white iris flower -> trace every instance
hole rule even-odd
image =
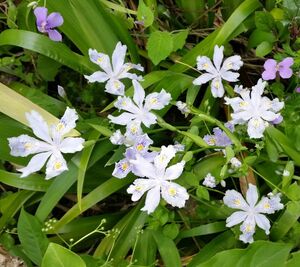
[[[231,106],[233,110],[232,117],[232,122],[235,124],[248,124],[248,128],[247,131],[250,138],[259,138],[263,137],[263,133],[265,129],[269,124],[271,122],[277,119],[280,115],[279,111],[284,107],[284,103],[279,101],[278,98],[271,100],[266,96],[262,96],[266,83],[259,79],[257,85],[253,86],[251,92],[247,89],[243,89],[239,88],[235,91],[241,96],[239,97],[229,98],[225,97],[226,104]]]
[[[128,72],[132,69],[136,69],[141,71],[145,70],[140,64],[124,63],[126,54],[127,46],[120,43],[122,42],[118,42],[112,55],[112,63],[108,55],[98,52],[94,49],[89,49],[89,53],[90,59],[93,63],[97,64],[103,71],[95,71],[91,76],[85,75],[85,77],[90,83],[97,82],[103,83],[107,81],[105,88],[105,92],[116,95],[124,95],[124,90],[125,86],[120,80],[124,78],[128,78],[134,80],[142,80],[142,77]]]
[[[8,138],[9,144],[11,150],[10,154],[13,156],[18,156],[25,157],[32,154],[37,154],[32,157],[27,166],[17,170],[23,173],[20,177],[25,177],[32,173],[40,170],[48,160],[46,167],[46,180],[56,176],[69,169],[68,168],[66,162],[61,153],[72,153],[83,150],[84,139],[76,137],[63,137],[68,133],[75,128],[78,115],[74,109],[67,108],[63,116],[57,125],[50,125],[50,128],[39,113],[35,111],[31,111],[30,113],[26,113],[26,117],[33,132],[38,139],[25,135],[17,137]]]
[[[231,227],[238,224],[242,222],[240,229],[242,233],[239,239],[245,243],[253,243],[253,235],[255,232],[255,225],[264,230],[268,236],[270,228],[270,223],[266,216],[262,213],[268,214],[272,214],[276,211],[282,209],[284,205],[280,201],[280,195],[268,195],[268,197],[264,197],[257,203],[258,199],[258,195],[256,186],[249,184],[249,188],[246,194],[246,202],[240,193],[234,190],[227,190],[223,199],[225,205],[231,208],[235,209],[239,209],[242,211],[235,211],[231,216],[227,218],[226,223],[226,227]]]
[[[184,207],[185,203],[189,196],[185,188],[171,181],[177,179],[182,174],[185,162],[183,161],[169,167],[166,166],[175,155],[176,151],[173,146],[167,146],[169,147],[162,146],[161,151],[154,159],[153,163],[148,161],[140,155],[136,155],[136,160],[129,160],[133,166],[134,164],[135,172],[138,176],[147,178],[142,178],[136,179],[132,185],[127,190],[128,194],[132,194],[131,201],[137,201],[141,198],[143,194],[147,192],[145,206],[141,209],[149,214],[153,212],[159,204],[161,197],[172,206],[181,208]]]
[[[109,115],[108,117],[112,123],[123,125],[127,125],[131,123],[135,123],[140,125],[142,122],[148,129],[151,125],[156,123],[156,116],[149,111],[154,110],[159,110],[163,108],[168,105],[171,99],[171,95],[163,89],[160,93],[155,92],[150,94],[145,97],[145,92],[139,82],[133,80],[134,92],[133,101],[128,97],[124,96],[124,97],[119,96],[117,100],[114,105],[117,109],[127,111],[116,117]]]
[[[234,82],[238,81],[239,73],[234,72],[230,70],[238,71],[243,64],[240,56],[236,55],[229,57],[223,61],[222,65],[223,57],[223,52],[224,48],[223,46],[219,47],[217,45],[214,47],[213,64],[209,58],[205,56],[197,56],[197,69],[201,71],[207,71],[192,82],[193,84],[198,85],[204,84],[211,80],[212,80],[211,85],[211,90],[213,97],[217,98],[218,97],[223,97],[225,91],[221,80],[225,80],[230,82]]]

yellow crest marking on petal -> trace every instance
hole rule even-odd
[[[32,148],[33,145],[31,144],[33,143],[27,142],[24,144],[24,148],[28,150],[31,148]]]
[[[54,168],[56,170],[57,170],[61,169],[62,165],[63,164],[59,161],[57,161],[56,163],[55,161]]]
[[[168,191],[169,195],[174,196],[178,193],[177,192],[175,188],[171,187],[168,189]]]
[[[144,145],[142,144],[138,144],[136,147],[137,150],[140,151],[144,149]]]
[[[241,205],[241,201],[239,199],[235,199],[233,202],[236,206],[240,206]]]
[[[61,131],[65,128],[65,125],[64,124],[60,122],[61,123],[58,123],[56,127],[56,131],[60,132]]]
[[[125,163],[122,163],[121,166],[122,171],[126,171],[128,169],[128,165],[125,161]]]

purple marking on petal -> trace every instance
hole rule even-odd
[[[275,60],[273,59],[269,59],[265,61],[264,66],[265,71],[262,74],[262,78],[265,80],[271,80],[275,79],[277,70],[277,64]]]
[[[64,21],[63,18],[60,13],[56,12],[54,12],[50,14],[47,18],[47,25],[48,29],[50,29],[61,26],[62,25]]]
[[[36,23],[38,27],[40,27],[42,27],[42,24],[46,24],[47,16],[47,12],[48,12],[47,8],[43,7],[38,7],[34,9],[34,14],[36,18]],[[40,33],[41,32],[40,28],[39,29]]]
[[[271,124],[276,125],[276,124],[280,124],[283,120],[283,118],[280,114],[275,120],[271,121]]]
[[[49,38],[54,41],[62,41],[62,35],[56,30],[48,30]]]

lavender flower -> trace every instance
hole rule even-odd
[[[277,70],[278,72],[280,77],[284,79],[290,78],[292,76],[293,72],[291,68],[290,68],[293,64],[294,62],[293,58],[289,57],[287,57],[277,64],[277,62],[273,59],[268,59],[264,64],[264,71],[262,74],[262,78],[265,80],[272,80],[276,78]]]
[[[300,87],[297,87],[295,90],[296,93],[300,93]]]
[[[218,127],[214,127],[216,128],[213,128],[213,135],[205,135],[204,138],[203,138],[206,143],[211,146],[223,146],[225,147],[231,145],[232,143],[230,139],[227,135],[225,135],[227,134]]]
[[[44,7],[38,7],[34,9],[34,13],[36,17],[36,24],[39,32],[48,34],[50,39],[54,41],[62,41],[62,37],[60,33],[56,30],[52,28],[61,26],[63,23],[63,18],[60,13],[56,12],[51,13],[47,17],[48,9]]]

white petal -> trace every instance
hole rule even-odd
[[[284,106],[284,102],[281,102],[277,99],[279,98],[276,98],[272,100],[271,103],[271,109],[273,112],[277,112],[281,110]]]
[[[86,141],[82,138],[78,138],[68,137],[69,138],[65,138],[60,144],[59,148],[62,153],[74,153],[83,149],[83,143]]]
[[[165,174],[165,180],[174,180],[178,178],[182,173],[184,168],[185,162],[183,161],[180,162],[167,168]]]
[[[143,106],[143,102],[145,97],[145,92],[143,88],[138,81],[134,80],[132,81],[134,89],[134,94],[133,99],[136,104],[141,108]]]
[[[120,115],[116,117],[111,115],[108,116],[108,118],[112,123],[122,125],[127,125],[128,123],[136,118],[136,116],[137,115],[133,114],[127,112],[125,112]]]
[[[214,49],[213,60],[215,66],[218,71],[220,70],[221,64],[223,60],[223,54],[224,46],[217,47],[219,46],[215,45]]]
[[[260,118],[252,118],[248,123],[248,127],[247,132],[250,138],[259,138],[263,137],[263,133],[266,127],[264,121]]]
[[[118,42],[113,52],[112,57],[112,62],[113,70],[115,74],[119,72],[124,64],[125,57],[127,49],[127,47],[126,45],[122,45],[121,42]]]
[[[125,158],[115,164],[115,166],[114,170],[112,174],[113,176],[118,178],[120,179],[125,178],[132,169],[131,167],[131,163]]]
[[[122,134],[120,130],[119,129],[111,135],[110,140],[112,144],[117,145],[122,145],[124,142],[124,138],[125,138]]]
[[[225,93],[221,78],[219,77],[217,77],[213,79],[211,85],[211,90],[213,97],[218,98],[219,98],[223,97],[224,93]]]
[[[230,216],[226,219],[226,225],[227,227],[231,227],[240,223],[245,220],[246,216],[247,218],[247,213],[243,211],[238,211],[236,212],[235,212]]]
[[[218,72],[213,65],[211,61],[208,57],[204,56],[198,56],[197,59],[197,69],[200,70],[205,70],[205,71],[210,73],[211,74],[216,75]]]
[[[148,214],[152,213],[156,208],[158,205],[160,201],[160,188],[161,187],[157,186],[148,191],[146,198],[145,205],[141,210],[143,211],[147,211]]]
[[[193,79],[193,84],[196,85],[201,85],[205,83],[206,83],[216,77],[214,76],[216,75],[208,73],[204,73],[194,80]]]
[[[229,69],[235,70],[239,70],[243,64],[243,63],[240,56],[239,55],[236,55],[229,57],[224,60],[222,67],[222,69],[227,70],[231,70]]]
[[[115,95],[119,95],[123,96],[125,92],[125,85],[119,80],[111,78],[106,84],[105,87],[105,92]]]
[[[98,53],[97,50],[93,49],[89,49],[89,56],[91,61],[99,66],[109,75],[113,74],[112,73],[112,70],[109,57],[108,56],[108,55],[102,53]]]
[[[47,180],[59,175],[63,172],[67,170],[68,170],[68,168],[65,160],[61,154],[62,153],[53,153],[47,163],[46,168],[46,175],[45,179]]]
[[[259,227],[264,230],[267,235],[270,233],[270,223],[266,216],[261,214],[255,214],[254,218],[255,218],[256,223],[258,226]]]
[[[143,111],[145,112],[140,116],[138,117],[138,121],[139,120],[148,128],[153,124],[157,123],[156,122],[156,118],[157,119],[155,115],[152,113],[147,111]]]
[[[131,200],[134,201],[138,201],[146,191],[153,187],[151,179],[137,179],[133,182],[132,186],[131,184],[127,190],[127,193],[132,194]]]
[[[67,108],[64,114],[60,120],[60,121],[56,127],[56,131],[62,136],[67,133],[69,132],[76,127],[76,121],[78,118],[77,112],[75,110],[68,107]]]
[[[256,204],[258,200],[258,196],[257,187],[254,185],[250,183],[249,182],[249,187],[246,194],[246,199],[248,203],[251,208],[255,207]]]
[[[52,146],[44,142],[38,140],[34,138],[27,135],[19,135],[21,136],[17,137],[8,138],[10,149],[11,149],[10,154],[17,157],[19,156],[24,157],[28,156],[28,155],[42,152],[49,151],[51,150]]]
[[[241,234],[239,239],[245,243],[252,243],[253,241],[253,235],[255,232],[255,221],[253,217],[254,216],[248,216],[240,227],[240,231],[241,230],[243,234],[242,235]]]
[[[248,205],[241,194],[238,192],[234,190],[227,190],[223,199],[224,204],[229,207],[235,209],[240,209],[245,211],[249,211],[249,209],[250,209]]]
[[[49,143],[53,142],[49,134],[49,128],[47,124],[39,113],[33,110],[29,113],[26,113],[25,115],[29,123],[29,124],[33,131],[36,136],[45,141]]]
[[[260,115],[260,116],[263,120],[271,122],[276,119],[277,119],[279,115],[274,113],[275,112],[269,111],[262,111]]]
[[[110,78],[109,77],[105,72],[99,71],[97,71],[95,72],[90,75],[84,75],[84,76],[90,83],[99,82],[101,83],[106,81]]]
[[[124,96],[123,97],[119,96],[117,100],[114,105],[114,106],[120,110],[124,110],[133,113],[139,113],[140,110],[139,109],[133,102],[131,99],[131,98]]]
[[[157,155],[154,159],[154,165],[156,169],[161,170],[165,170],[166,167],[170,161],[175,155],[176,154],[176,150],[175,150],[174,146],[169,145],[168,147],[163,146],[161,147],[161,151],[158,156]]]
[[[238,81],[239,73],[237,73],[230,71],[221,71],[223,70],[220,71],[222,79],[230,82],[234,82]]]
[[[21,178],[25,177],[32,173],[40,170],[43,166],[51,154],[51,152],[43,152],[45,153],[40,153],[32,157],[27,166],[17,170],[21,172],[22,172]]]
[[[157,93],[157,92],[149,94],[145,99],[145,108],[148,110],[159,110],[163,108],[167,105],[168,105],[171,99],[171,97],[170,93],[167,93],[163,88],[160,93]]]
[[[134,167],[134,171],[136,176],[143,177],[147,177],[152,179],[156,179],[157,178],[156,174],[156,170],[153,164],[149,161],[140,155],[138,153],[135,160],[130,160],[130,162]]]
[[[162,187],[161,190],[162,196],[166,201],[166,202],[174,207],[183,208],[185,205],[186,200],[188,200],[189,196],[186,189],[183,187],[175,183],[171,182],[165,182]]]

